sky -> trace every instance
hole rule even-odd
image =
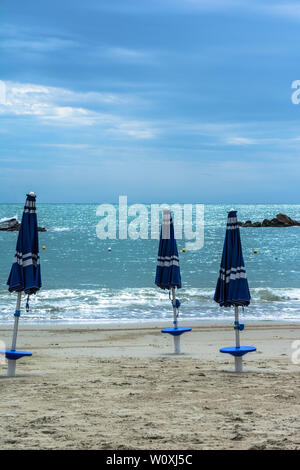
[[[119,195],[127,195],[129,204],[141,202],[176,203],[299,203],[300,105],[292,103],[292,82],[300,78],[299,53],[300,3],[260,0],[75,0],[0,0],[0,202],[23,202],[27,191],[35,191],[39,202],[118,202]]]

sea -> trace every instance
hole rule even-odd
[[[158,323],[172,321],[172,309],[168,291],[161,290],[154,284],[158,246],[159,241],[150,237],[142,239],[98,239],[96,228],[101,218],[97,213],[97,204],[37,204],[38,224],[46,228],[47,232],[39,232],[42,284],[41,290],[30,298],[30,310],[25,312],[25,295],[22,301],[22,322],[32,324],[144,323],[150,321]],[[270,321],[300,321],[300,226],[281,228],[240,228],[243,252],[251,296],[251,304],[241,312],[241,320]],[[277,204],[276,205],[204,205],[204,243],[202,249],[181,251],[186,247],[186,239],[177,239],[183,288],[177,290],[176,295],[181,302],[179,320],[200,321],[233,321],[233,308],[221,308],[213,299],[220,265],[226,227],[227,212],[233,207],[237,210],[239,220],[262,221],[265,217],[270,219],[280,212],[300,221],[300,205]],[[6,284],[15,252],[17,232],[0,232],[0,324],[12,323],[17,294],[8,292]],[[0,219],[17,216],[21,221],[24,204],[0,204]]]

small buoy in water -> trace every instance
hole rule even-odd
[[[46,250],[46,246],[42,246],[42,249],[45,250]]]
[[[256,249],[252,251],[255,253],[253,254],[257,254],[258,252],[258,250]]]
[[[109,253],[111,251],[111,247],[109,247],[108,249]]]
[[[186,249],[184,248],[182,248],[182,252],[185,253],[186,251]]]

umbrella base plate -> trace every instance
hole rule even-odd
[[[220,352],[230,354],[236,357],[239,357],[244,355],[250,352],[252,352],[256,351],[256,347],[248,346],[243,346],[237,347],[231,346],[233,347],[225,347],[220,349]]]
[[[32,354],[31,352],[16,350],[0,350],[0,354],[5,354],[6,358],[10,360],[16,360],[21,358],[25,356],[28,356],[26,357],[32,356]]]
[[[174,336],[178,336],[184,333],[192,330],[192,328],[188,327],[180,327],[176,328],[166,328],[161,330],[162,333],[166,333],[170,334]]]

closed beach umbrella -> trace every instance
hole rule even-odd
[[[8,376],[15,376],[16,359],[25,356],[31,355],[31,353],[24,351],[17,351],[16,346],[19,320],[20,316],[21,302],[21,296],[23,291],[28,295],[34,294],[41,288],[41,280],[40,263],[38,241],[38,230],[36,208],[36,196],[31,192],[27,197],[25,204],[17,241],[16,252],[15,257],[7,283],[9,287],[9,292],[17,292],[17,305],[16,305],[14,329],[11,350],[6,350],[6,356],[8,359]]]
[[[166,328],[160,331],[173,335],[174,341],[174,352],[178,355],[180,352],[180,335],[185,332],[191,330],[191,328],[179,328],[177,318],[180,304],[179,300],[175,298],[175,288],[181,288],[181,279],[179,261],[177,246],[174,231],[174,227],[170,211],[168,208],[163,211],[163,217],[159,245],[156,271],[155,284],[162,289],[168,289],[171,293],[171,297],[173,309],[173,328]]]
[[[181,288],[181,279],[179,262],[178,251],[174,233],[174,227],[171,215],[170,210],[166,209],[163,212],[163,217],[159,245],[157,263],[155,283],[157,286],[163,289],[170,289]]]
[[[215,292],[214,299],[220,306],[227,307],[234,306],[235,312],[235,320],[234,327],[236,335],[236,347],[220,348],[220,352],[232,354],[235,358],[235,365],[236,371],[242,371],[242,356],[248,352],[255,351],[256,348],[248,346],[240,347],[240,331],[244,330],[244,325],[239,323],[239,313],[238,309],[240,306],[244,307],[250,304],[250,295],[245,266],[243,256],[240,236],[240,232],[237,219],[237,211],[231,209],[228,216],[224,246],[217,284]]]

